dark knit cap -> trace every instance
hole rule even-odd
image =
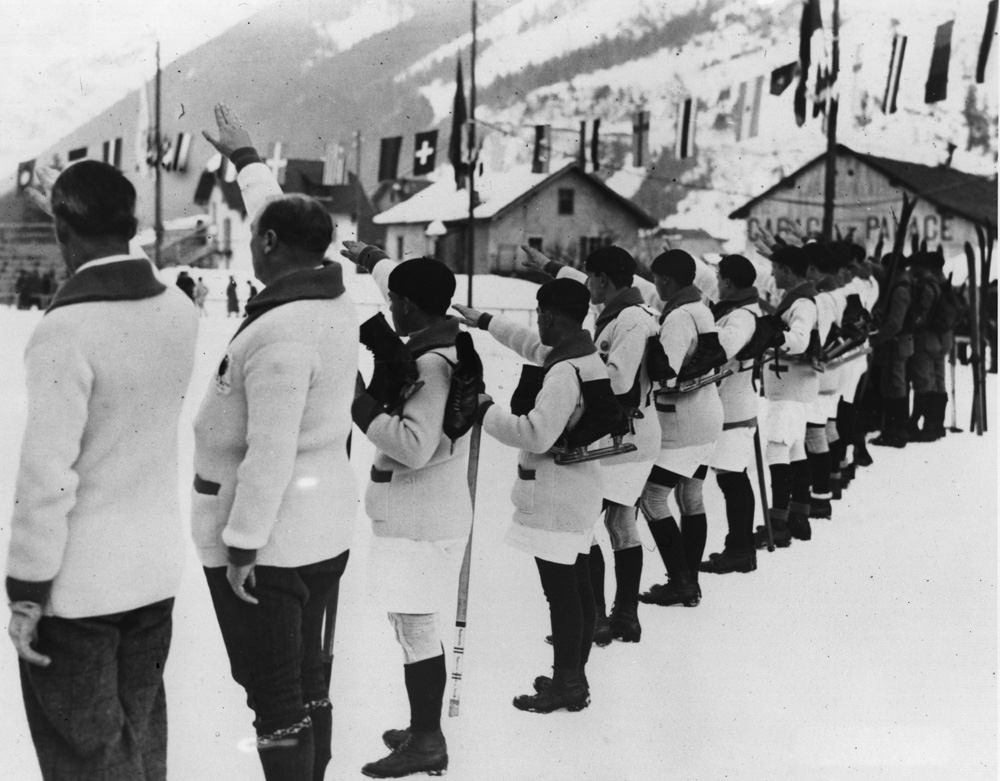
[[[670,249],[660,254],[652,261],[651,268],[652,273],[657,275],[671,277],[681,285],[686,286],[693,284],[696,274],[696,263],[690,254],[680,249]]]
[[[539,309],[558,312],[566,315],[581,324],[589,312],[590,294],[586,286],[574,280],[566,278],[561,278],[547,282],[540,287],[536,295]]]
[[[584,264],[585,271],[593,273],[605,273],[609,275],[634,274],[636,270],[636,262],[629,252],[618,246],[606,246],[598,249],[588,255]]]
[[[718,265],[719,275],[723,278],[728,280],[738,288],[747,288],[752,286],[756,279],[757,272],[751,261],[741,255],[734,254],[723,256]]]
[[[821,273],[826,274],[835,273],[840,266],[840,264],[832,247],[826,243],[817,241],[807,243],[802,247],[802,251],[806,259],[807,266],[815,266]]]
[[[388,286],[390,291],[408,299],[427,314],[444,315],[451,304],[451,300],[456,288],[456,281],[453,272],[441,262],[427,257],[420,257],[405,261],[396,266],[389,275]]]
[[[802,248],[788,245],[776,248],[771,257],[771,261],[773,265],[780,265],[786,267],[796,276],[805,277],[807,268],[809,264],[809,260]]]

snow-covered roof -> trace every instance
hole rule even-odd
[[[474,208],[473,219],[491,219],[544,184],[575,171],[612,199],[634,214],[642,227],[654,227],[655,221],[641,209],[606,186],[602,181],[585,173],[573,162],[551,173],[532,173],[529,167],[520,167],[488,175],[477,189],[482,201]],[[373,221],[379,225],[402,224],[425,224],[437,220],[448,222],[468,219],[469,189],[458,190],[453,179],[447,176],[404,201],[375,216]]]

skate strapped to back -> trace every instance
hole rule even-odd
[[[678,374],[673,371],[658,336],[649,338],[647,346],[647,370],[652,381],[661,387],[653,392],[655,396],[670,395],[688,393],[718,382],[732,374],[734,370],[723,368],[728,359],[719,341],[717,332],[698,333],[696,349],[684,364]]]
[[[608,377],[584,382],[575,367],[583,398],[583,412],[578,421],[559,438],[549,452],[554,455],[556,465],[565,465],[630,453],[637,449],[635,445],[622,440],[631,430],[629,414],[614,395]],[[522,373],[511,399],[511,411],[517,415],[526,415],[533,409],[537,395],[541,388],[547,370],[539,366],[525,364],[522,368]],[[611,445],[594,448],[590,445],[608,436],[612,437]]]
[[[425,384],[420,380],[415,360],[405,345],[380,312],[361,324],[359,334],[361,343],[372,352],[374,359],[374,368],[371,380],[368,385],[367,392],[384,406],[389,415],[399,411],[408,399]]]

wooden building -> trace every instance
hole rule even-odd
[[[909,231],[934,249],[940,243],[947,258],[962,254],[964,242],[969,241],[977,247],[975,225],[997,231],[997,179],[974,175],[945,166],[930,166],[859,153],[839,144],[836,149],[836,192],[833,223],[844,238],[848,237],[872,250],[883,234],[886,247],[891,247],[895,231],[894,214],[898,215],[904,194],[918,198]],[[764,229],[775,235],[788,230],[803,236],[821,233],[823,218],[824,184],[826,154],[824,153],[784,178],[772,187],[730,214],[730,218],[746,220],[748,246]]]
[[[523,256],[518,247],[525,244],[537,247],[551,257],[575,264],[600,245],[616,244],[632,251],[639,249],[639,231],[655,227],[655,221],[640,208],[573,163],[550,173],[531,173],[527,168],[495,173],[476,181],[479,202],[474,211],[475,273],[510,274],[520,269]],[[385,249],[395,258],[430,254],[459,272],[467,271],[468,190],[458,190],[451,178],[439,181],[374,217],[375,224],[386,229]]]

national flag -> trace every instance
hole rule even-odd
[[[998,0],[991,0],[988,5],[987,18],[977,60],[976,75],[976,83],[982,84],[985,80],[985,74],[990,52],[991,46],[995,33],[998,10]]]
[[[947,89],[948,73],[951,50],[951,41],[954,22],[948,21],[938,26],[936,30],[933,52],[927,81],[925,87],[925,103],[935,103],[947,98]]]
[[[393,137],[382,138],[380,144],[380,150],[378,180],[383,181],[396,179],[398,175],[398,168],[401,149],[403,139],[401,135]]]
[[[322,182],[326,187],[347,184],[347,157],[343,148],[339,143],[329,142],[324,148],[324,165]]]
[[[638,167],[643,167],[649,162],[649,141],[650,115],[649,111],[637,111],[633,116],[633,147],[632,151],[633,159],[633,166]]]
[[[165,170],[180,172],[186,171],[191,143],[191,134],[180,132],[177,135],[175,140],[170,140],[162,158],[162,165]]]
[[[897,109],[897,98],[899,89],[901,72],[903,65],[908,36],[894,34],[893,38],[889,69],[883,101],[882,108],[885,114],[895,113]]]
[[[827,101],[831,99],[832,95],[833,79],[830,70],[824,66],[819,66],[816,71],[816,90],[813,101],[813,118],[825,113],[827,109]]]
[[[417,133],[415,137],[413,171],[414,176],[423,176],[433,172],[436,166],[436,149],[438,133],[436,129]]]
[[[284,185],[287,171],[288,160],[282,156],[282,147],[283,145],[281,141],[274,142],[272,157],[264,161],[271,171],[279,185]]]
[[[468,117],[464,88],[461,59],[457,61],[456,76],[456,89],[453,102],[451,135],[449,141],[449,160],[454,170],[456,189],[464,189],[468,172],[468,154],[466,137],[463,133]]]
[[[738,96],[734,113],[736,125],[736,141],[756,137],[759,133],[759,125],[760,109],[763,91],[764,75],[755,77],[752,88],[753,92],[749,95],[751,87],[749,82],[742,82],[739,86]]]
[[[799,61],[794,61],[772,71],[770,78],[770,94],[775,95],[781,95],[794,80],[798,72],[799,65]]]
[[[694,147],[694,135],[696,107],[692,98],[688,98],[676,104],[675,155],[676,159],[685,159],[692,156]]]
[[[803,10],[800,24],[799,71],[799,82],[796,88],[794,103],[794,111],[797,125],[802,126],[806,119],[806,102],[810,65],[812,61],[812,38],[815,31],[822,29],[822,21],[819,0],[803,0]]]
[[[149,104],[145,80],[138,89],[138,111],[134,144],[135,172],[141,176],[147,177],[150,171],[150,167],[155,164],[155,156],[152,152],[154,147],[151,129]]]
[[[551,150],[551,125],[536,125],[532,163],[532,173],[549,173]]]
[[[600,170],[599,153],[600,149],[599,144],[599,132],[601,119],[593,119],[590,145],[592,169],[595,173]]]
[[[33,184],[34,178],[35,160],[33,159],[19,163],[17,177],[17,186],[18,192],[23,191]]]

